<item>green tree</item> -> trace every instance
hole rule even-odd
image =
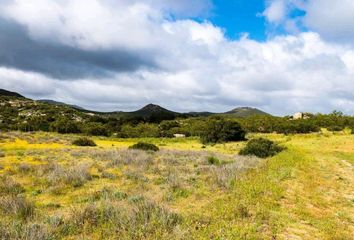
[[[227,120],[223,118],[217,117],[219,118],[210,118],[207,122],[206,127],[202,133],[201,135],[201,139],[202,143],[206,144],[209,143],[216,143],[234,141],[241,141],[245,140],[245,137],[246,133],[239,123],[233,120]]]

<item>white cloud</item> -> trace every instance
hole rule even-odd
[[[307,13],[304,19],[304,23],[308,28],[321,34],[324,38],[336,41],[352,42],[354,39],[354,0],[311,0],[306,4],[304,9]]]
[[[263,17],[264,15],[268,21],[272,23],[279,23],[285,19],[286,15],[286,10],[287,6],[286,5],[286,1],[282,0],[274,0],[269,3],[269,5],[263,13]]]
[[[354,97],[350,91],[354,83],[354,51],[353,47],[325,41],[320,34],[314,32],[300,33],[296,35],[279,36],[264,42],[258,42],[245,37],[238,40],[229,40],[225,38],[223,30],[209,22],[198,22],[188,19],[171,19],[167,11],[180,11],[188,6],[187,1],[182,1],[180,6],[176,1],[138,1],[58,0],[54,1],[36,0],[16,0],[3,7],[1,14],[27,27],[31,38],[35,41],[59,42],[77,48],[99,51],[103,49],[141,51],[158,63],[158,68],[143,68],[129,72],[113,73],[108,77],[58,80],[39,73],[27,72],[8,67],[0,67],[0,87],[18,91],[31,97],[50,98],[100,110],[131,110],[150,102],[156,103],[178,111],[193,111],[197,110],[224,111],[234,107],[244,105],[258,107],[275,114],[286,114],[298,111],[328,112],[336,108],[353,114]],[[266,15],[270,21],[281,21],[286,15],[286,9],[276,6],[274,10],[269,10]]]
[[[269,23],[277,25],[283,25],[285,30],[291,33],[299,33],[300,29],[303,28],[319,33],[324,39],[336,42],[346,43],[352,44],[354,39],[354,0],[270,0],[266,9],[263,13],[263,15]],[[290,16],[293,11],[302,11],[305,13],[298,16]]]

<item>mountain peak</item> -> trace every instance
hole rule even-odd
[[[225,113],[226,114],[230,114],[234,115],[238,117],[247,117],[253,115],[269,115],[269,114],[256,108],[248,107],[238,107],[234,109]]]
[[[153,112],[168,111],[168,110],[158,105],[150,103],[150,104],[147,105],[140,109],[139,111],[146,111]]]

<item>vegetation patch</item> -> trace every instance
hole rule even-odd
[[[72,144],[76,146],[84,146],[93,147],[97,146],[95,142],[92,140],[88,138],[82,137],[84,138],[79,138],[73,141]]]
[[[261,158],[265,158],[273,156],[285,149],[274,142],[270,140],[262,138],[258,138],[260,139],[253,139],[248,142],[246,146],[242,149],[241,150],[239,154],[242,155],[253,155]]]
[[[208,121],[204,130],[201,134],[201,142],[204,144],[212,144],[225,142],[236,141],[241,141],[245,140],[245,137],[246,133],[238,122],[231,120],[227,120],[223,118],[213,118]]]
[[[30,202],[23,197],[13,196],[4,196],[0,197],[0,210],[6,214],[12,214],[17,216],[23,219],[26,219],[32,216],[34,212],[34,203]]]
[[[310,238],[321,239],[352,239],[352,225],[350,208],[353,202],[352,192],[353,136],[346,131],[329,134],[326,138],[323,134],[313,134],[285,136],[281,134],[252,134],[255,138],[264,137],[282,145],[288,150],[267,160],[252,156],[242,156],[237,154],[247,143],[237,142],[209,145],[203,150],[198,138],[171,139],[163,138],[144,138],[136,140],[162,146],[160,151],[154,152],[126,149],[136,141],[131,139],[100,138],[97,148],[70,147],[71,142],[82,136],[41,133],[4,132],[0,134],[7,137],[0,144],[6,155],[0,162],[4,169],[0,171],[0,239],[95,239],[156,239],[280,239],[292,237],[302,239]],[[189,128],[185,125],[178,120],[180,127]],[[178,124],[171,124],[172,130]]]
[[[213,156],[209,156],[207,159],[208,163],[212,165],[217,165],[221,164],[221,162],[217,157]]]
[[[3,176],[1,177],[0,178],[0,195],[13,195],[15,196],[25,191],[23,187],[18,183],[11,178],[12,177]]]
[[[142,142],[138,142],[138,143],[133,145],[129,147],[129,149],[142,150],[147,151],[151,151],[155,152],[159,151],[159,149],[156,145],[148,143]]]

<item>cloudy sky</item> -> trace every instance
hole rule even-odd
[[[221,112],[240,106],[258,107],[273,114],[288,114],[296,111],[327,112],[337,109],[349,114],[354,114],[354,0],[146,0],[0,0],[0,88],[16,91],[35,99],[51,99],[79,105],[85,108],[104,111],[117,110],[134,110],[148,103],[155,103],[176,111],[210,111]]]

